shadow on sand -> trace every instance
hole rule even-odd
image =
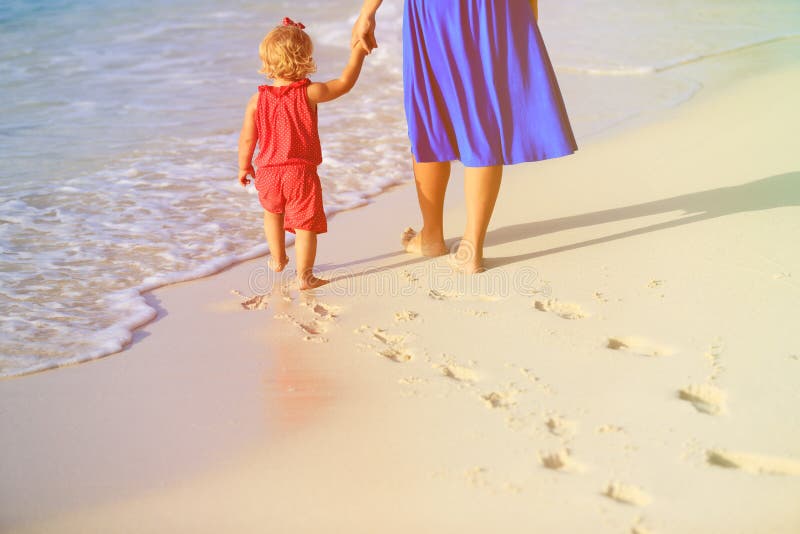
[[[697,192],[639,204],[577,215],[502,227],[487,232],[486,246],[502,244],[560,231],[678,211],[684,212],[676,219],[548,249],[512,256],[490,258],[486,260],[488,269],[530,259],[598,244],[743,212],[751,212],[783,207],[800,206],[800,171],[772,176],[740,185]]]
[[[491,230],[487,233],[486,246],[503,244],[561,231],[672,212],[683,211],[676,219],[548,249],[535,251],[513,256],[486,258],[486,265],[489,269],[535,258],[585,247],[738,213],[759,211],[783,207],[800,206],[800,171],[772,176],[740,185],[707,190],[638,204],[577,215],[512,225]],[[331,267],[338,270],[357,265],[368,265],[372,262],[402,255],[402,250],[383,254]],[[377,268],[365,267],[365,271],[374,273],[418,263],[427,259],[410,256],[408,260]],[[334,281],[348,278],[357,274],[335,276]]]

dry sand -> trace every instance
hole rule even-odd
[[[319,264],[336,281],[312,295],[272,290],[263,259],[242,264],[210,278],[160,289],[147,297],[160,313],[123,353],[90,363],[0,383],[2,471],[0,526],[5,533],[345,532],[792,533],[800,532],[800,334],[796,322],[800,293],[800,122],[798,45],[795,39],[684,67],[708,86],[691,102],[585,143],[574,157],[509,168],[487,242],[488,272],[473,279],[450,273],[446,261],[416,259],[398,251],[399,231],[418,222],[413,187],[396,188],[365,208],[336,215],[320,245]],[[464,223],[459,171],[454,173],[445,224],[453,240]]]

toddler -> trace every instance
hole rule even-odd
[[[264,209],[264,230],[270,251],[269,266],[275,272],[283,271],[288,262],[285,246],[285,230],[296,234],[295,244],[298,286],[302,290],[316,288],[329,281],[314,276],[313,271],[317,245],[317,234],[327,232],[327,221],[323,208],[321,184],[316,170],[322,159],[317,124],[317,104],[333,100],[349,92],[358,79],[366,53],[360,45],[352,47],[349,62],[339,78],[323,83],[311,82],[307,76],[317,70],[312,56],[313,44],[302,24],[285,17],[281,25],[269,32],[260,45],[259,52],[263,65],[261,72],[273,80],[273,84],[260,86],[247,105],[239,143],[239,183],[246,187],[250,182],[249,176],[254,178],[260,202]],[[253,167],[253,154],[257,144],[260,150],[255,162],[257,172]]]

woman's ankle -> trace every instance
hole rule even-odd
[[[469,238],[463,237],[453,249],[452,248],[451,254],[458,263],[469,265],[481,265],[483,261],[483,250],[482,246],[476,246],[475,241]]]

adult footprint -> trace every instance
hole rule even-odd
[[[647,505],[652,502],[652,498],[642,489],[634,485],[617,482],[609,482],[603,492],[604,495],[618,502],[641,507]]]
[[[547,300],[534,300],[534,308],[540,311],[552,313],[564,319],[573,320],[585,318],[589,316],[589,314],[583,311],[580,305],[573,303],[559,301],[555,299],[551,299]]]
[[[670,355],[675,352],[669,347],[661,346],[643,338],[633,337],[609,337],[606,341],[606,348],[633,353],[644,356],[654,357]]]
[[[372,337],[382,344],[377,350],[377,354],[388,359],[400,363],[410,362],[413,358],[411,352],[405,347],[405,340],[407,336],[389,333],[383,329],[377,328],[372,331]]]
[[[722,450],[709,450],[707,453],[707,462],[712,465],[720,467],[738,469],[755,474],[787,475],[800,476],[800,461],[793,459]]]
[[[718,415],[725,412],[726,396],[725,392],[710,384],[696,384],[681,388],[678,392],[678,397],[691,403],[697,411],[711,415]]]

